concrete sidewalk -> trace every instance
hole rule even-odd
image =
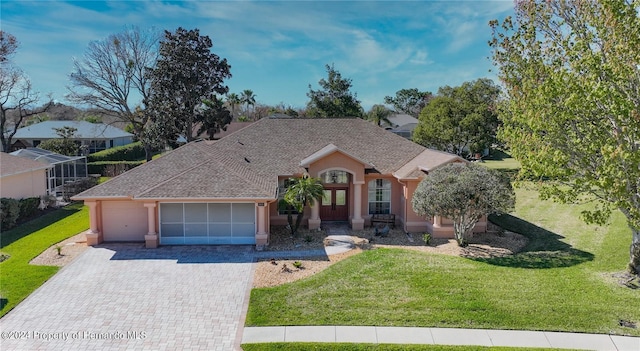
[[[499,346],[514,347],[538,347],[612,351],[640,351],[640,338],[613,335],[527,331],[438,328],[398,327],[348,326],[289,326],[287,327],[244,327],[242,343],[297,342],[330,342],[388,344],[423,344],[456,345]]]

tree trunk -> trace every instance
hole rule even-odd
[[[629,271],[633,274],[640,276],[640,229],[636,228],[632,228],[632,243],[630,247],[630,256]]]
[[[152,160],[153,153],[151,145],[145,144],[143,144],[143,148],[144,146],[146,160],[147,162]]]

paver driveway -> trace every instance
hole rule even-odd
[[[2,350],[231,350],[235,348],[238,329],[243,321],[245,302],[252,278],[253,247],[208,246],[162,247],[158,249],[144,249],[141,244],[108,244],[89,249],[0,320],[0,328],[3,333]],[[7,339],[7,332],[20,332],[21,340]]]

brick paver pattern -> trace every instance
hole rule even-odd
[[[206,246],[161,247],[154,250],[146,249],[140,244],[108,244],[88,249],[85,253],[53,277],[12,311],[0,319],[0,328],[4,339],[0,341],[2,350],[233,350],[238,329],[242,320],[244,300],[251,280],[254,251],[252,247]],[[6,338],[9,332],[23,339]]]

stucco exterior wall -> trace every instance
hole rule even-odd
[[[364,181],[364,168],[363,164],[339,152],[336,152],[316,161],[309,166],[309,174],[313,177],[319,177],[321,173],[323,173],[328,170],[343,170],[352,174],[352,181]]]
[[[19,199],[31,197],[39,197],[47,194],[46,183],[46,169],[37,170],[8,176],[0,178],[0,197]]]

